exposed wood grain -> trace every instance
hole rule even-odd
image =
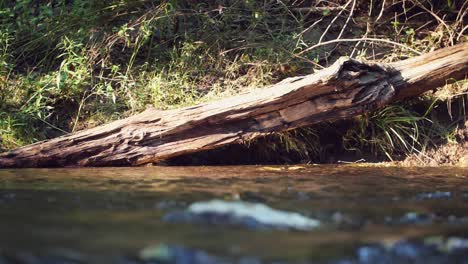
[[[175,110],[163,111],[149,109],[137,115],[101,126],[26,146],[0,155],[0,167],[46,167],[69,166],[133,166],[156,162],[176,156],[214,148],[251,139],[275,131],[283,131],[322,122],[349,118],[381,107],[393,101],[413,97],[442,85],[451,80],[458,80],[466,77],[468,70],[468,44],[466,43],[392,64],[368,64],[349,59],[342,58],[330,67],[314,74],[286,79],[279,83],[263,89],[213,102]]]

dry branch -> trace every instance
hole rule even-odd
[[[0,155],[0,167],[46,167],[69,166],[133,166],[156,162],[183,154],[198,152],[248,140],[273,132],[288,130],[321,122],[349,118],[381,107],[393,101],[416,96],[426,91],[443,85],[449,80],[465,79],[468,71],[468,42],[393,64],[379,64],[363,63],[350,59],[341,59],[332,66],[317,73],[305,76],[286,79],[279,83],[263,89],[214,102],[176,110],[162,111],[150,109],[131,117],[101,126],[26,146]]]

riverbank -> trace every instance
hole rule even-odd
[[[467,8],[462,1],[442,1],[434,5],[431,1],[412,1],[369,5],[367,1],[355,1],[272,3],[253,1],[224,2],[206,1],[202,4],[191,2],[117,1],[110,0],[89,4],[61,1],[29,1],[0,3],[0,152],[106,123],[138,113],[149,107],[170,109],[197,104],[256,89],[278,82],[284,78],[312,73],[330,65],[342,55],[365,61],[393,62],[467,41],[465,19]],[[394,161],[399,165],[428,166],[466,164],[466,125],[468,105],[468,81],[464,80],[438,89],[412,101],[400,102],[345,122],[324,124],[273,135],[232,148],[223,154],[224,164],[266,164],[354,162],[363,159],[368,162]],[[214,163],[207,153],[177,160],[175,164]]]
[[[397,165],[408,166],[421,166],[419,165],[431,166],[452,165],[457,166],[468,167],[468,122],[465,122],[464,127],[457,129],[455,136],[456,141],[448,142],[437,147],[434,147],[417,154],[412,154],[407,157],[402,161],[396,163]]]

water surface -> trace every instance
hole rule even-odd
[[[80,169],[38,169],[0,170],[0,263],[24,263],[39,256],[66,256],[71,262],[47,262],[57,263],[140,263],[142,250],[162,245],[176,246],[203,251],[207,254],[233,260],[250,257],[263,262],[302,263],[331,262],[341,259],[356,259],[361,246],[378,244],[388,248],[401,241],[444,241],[453,238],[463,242],[468,236],[468,168],[395,168],[323,165],[317,166],[295,166],[181,167],[118,168]],[[320,227],[310,231],[286,230],[253,230],[241,226],[170,222],[162,220],[168,213],[183,210],[194,202],[213,199],[238,200],[264,204],[273,208],[297,213],[322,221]]]

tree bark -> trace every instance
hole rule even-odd
[[[468,43],[463,43],[458,45],[395,63],[389,64],[364,63],[351,59],[340,59],[330,67],[314,74],[286,79],[274,85],[247,93],[213,102],[180,109],[164,111],[149,109],[137,115],[94,128],[25,146],[12,151],[0,154],[0,167],[50,167],[73,166],[133,166],[156,162],[180,155],[202,151],[248,140],[273,132],[288,130],[321,122],[348,118],[374,110],[394,101],[416,96],[424,92],[441,86],[448,82],[465,78],[468,71]]]

